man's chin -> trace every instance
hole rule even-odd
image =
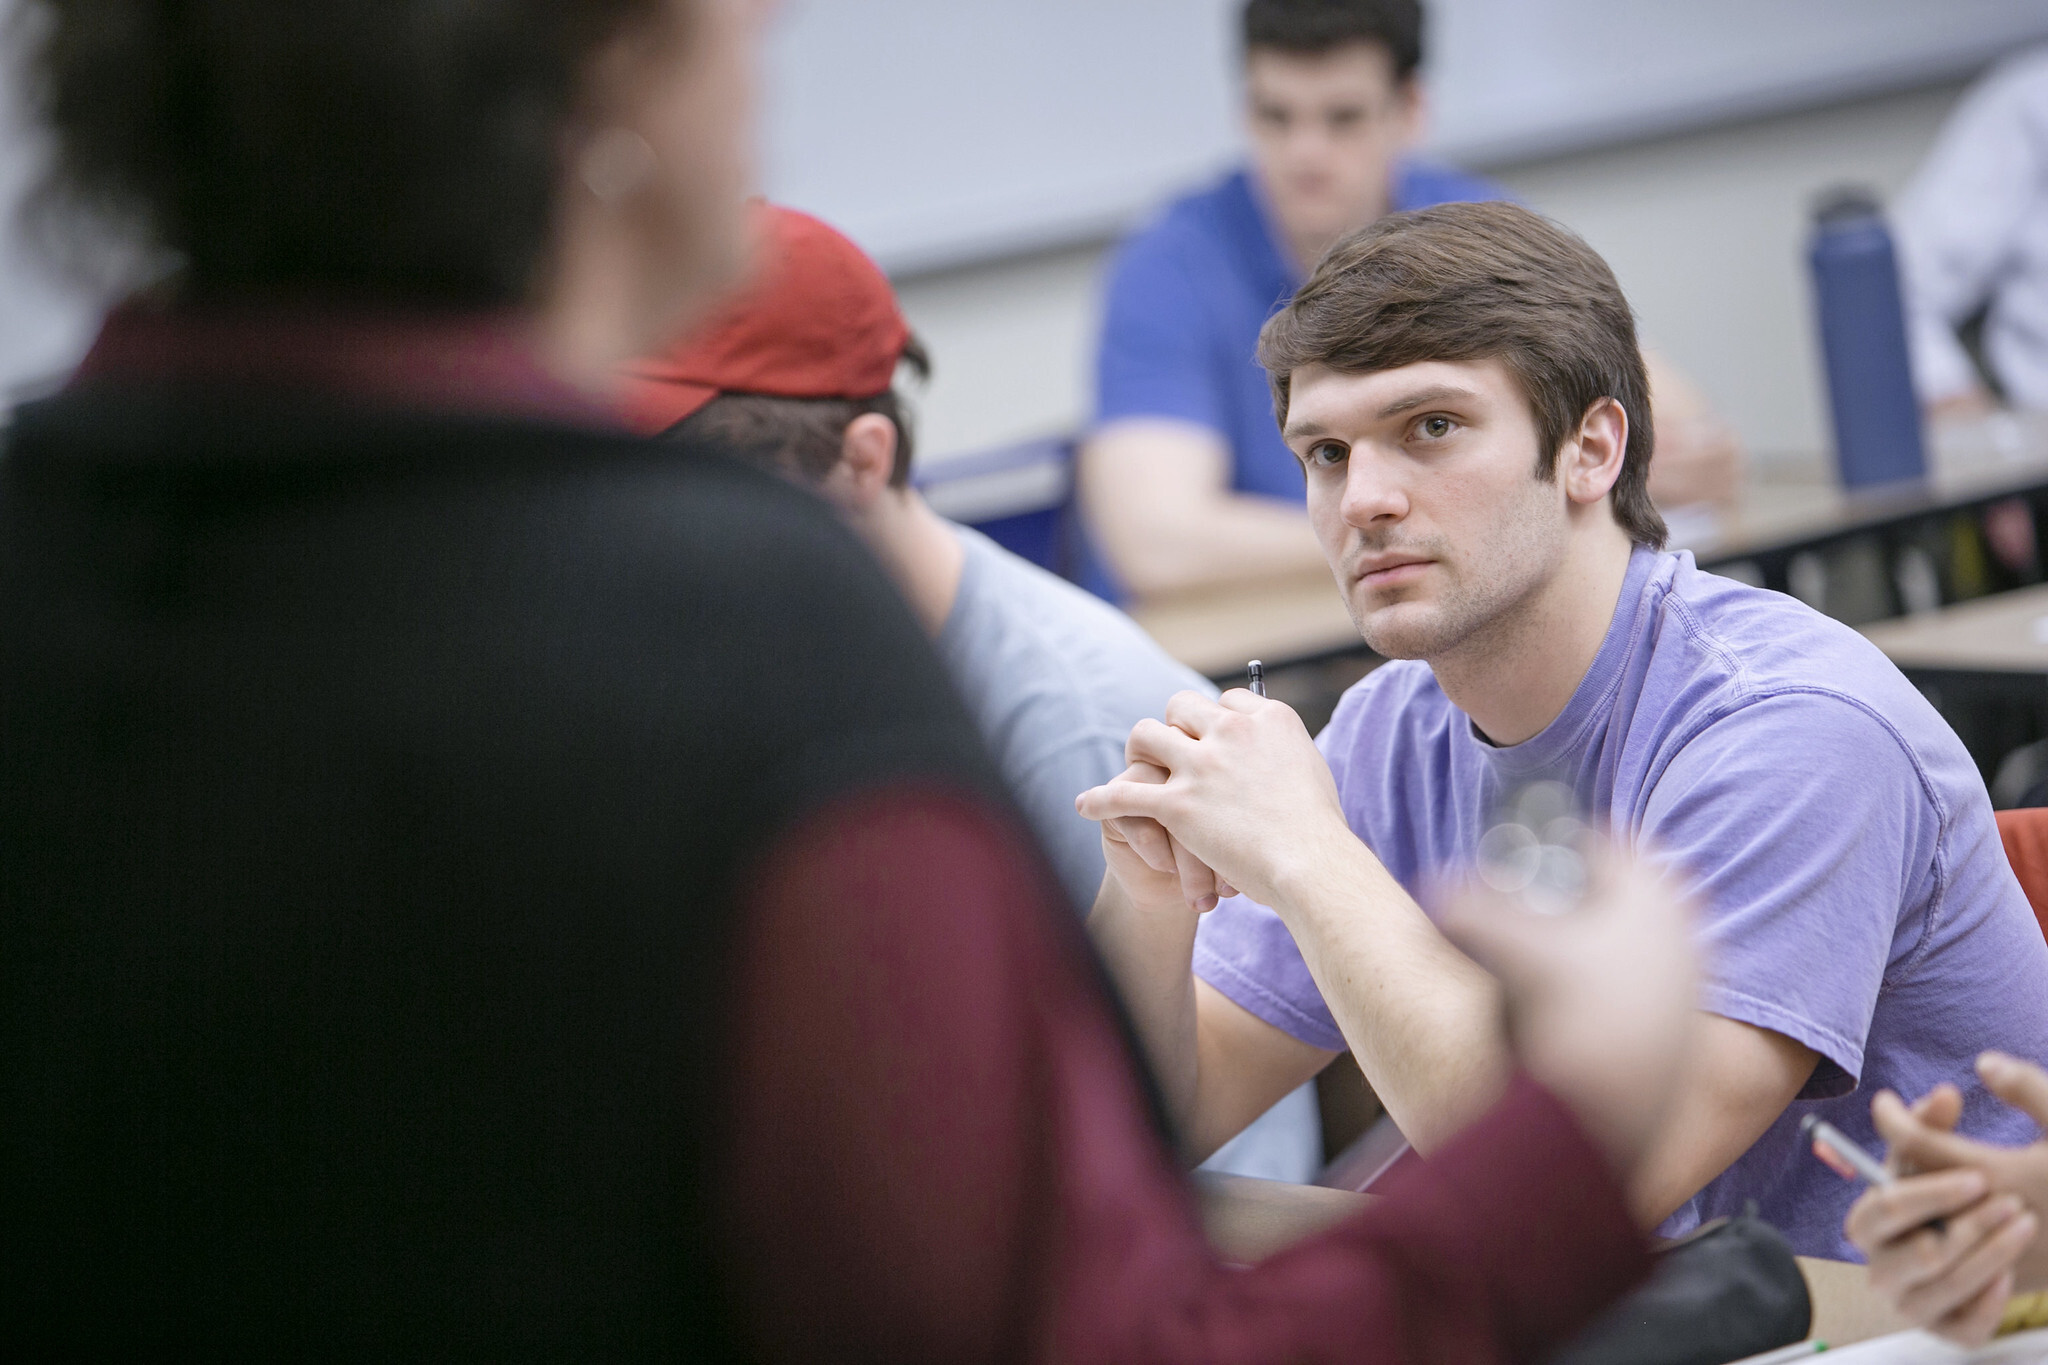
[[[1401,603],[1395,605],[1361,609],[1353,603],[1351,614],[1363,640],[1374,652],[1388,659],[1424,659],[1436,650],[1441,641],[1442,623],[1440,615],[1431,604]]]

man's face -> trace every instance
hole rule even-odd
[[[1361,375],[1312,366],[1293,372],[1285,437],[1305,466],[1309,515],[1355,622],[1368,645],[1386,657],[1434,659],[1474,639],[1530,601],[1558,570],[1567,549],[1568,500],[1561,483],[1537,477],[1539,441],[1533,415],[1520,383],[1499,360],[1466,362],[1430,361]]]
[[[1327,242],[1388,212],[1395,161],[1415,136],[1418,119],[1418,94],[1414,81],[1396,81],[1390,52],[1377,42],[1354,42],[1321,54],[1302,54],[1254,47],[1246,60],[1246,109],[1253,166],[1284,232],[1293,242]]]

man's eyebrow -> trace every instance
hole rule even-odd
[[[1389,418],[1425,405],[1441,402],[1469,401],[1480,397],[1475,391],[1455,386],[1439,385],[1409,393],[1381,408],[1375,416],[1380,419]]]
[[[1480,396],[1476,391],[1453,385],[1438,385],[1405,394],[1377,411],[1375,419],[1386,419],[1433,403],[1477,400]],[[1333,435],[1332,429],[1312,420],[1290,420],[1281,433],[1284,441],[1292,442],[1299,439],[1309,439]]]

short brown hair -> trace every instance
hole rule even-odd
[[[914,451],[913,430],[905,400],[894,388],[865,399],[807,398],[747,393],[722,393],[663,433],[664,438],[706,447],[811,485],[823,482],[842,458],[844,432],[857,417],[876,412],[890,419],[898,435],[889,486],[901,488],[908,484]],[[920,340],[911,337],[900,360],[920,381],[929,377],[930,359]]]
[[[1257,358],[1269,373],[1277,419],[1285,427],[1292,372],[1312,364],[1360,374],[1422,362],[1498,359],[1518,378],[1530,402],[1539,434],[1537,478],[1553,479],[1561,450],[1594,402],[1615,399],[1629,418],[1623,467],[1612,491],[1613,516],[1635,543],[1661,549],[1668,532],[1646,489],[1654,439],[1647,378],[1629,306],[1608,264],[1574,233],[1517,205],[1496,202],[1451,204],[1388,216],[1339,240],[1288,305],[1265,324]]]
[[[1354,42],[1379,43],[1389,52],[1397,82],[1412,78],[1422,60],[1424,18],[1419,0],[1247,0],[1241,15],[1241,39],[1246,57],[1259,48],[1317,56]]]

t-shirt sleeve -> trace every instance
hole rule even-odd
[[[1917,765],[1890,727],[1857,704],[1825,693],[1792,693],[1768,698],[1725,716],[1688,741],[1663,772],[1648,800],[1640,828],[1653,857],[1676,868],[1699,898],[1700,937],[1706,953],[1703,1007],[1716,1014],[1785,1035],[1813,1048],[1822,1058],[1801,1097],[1824,1098],[1850,1093],[1858,1081],[1877,996],[1901,929],[1901,906],[1923,905],[1940,823]]]
[[[1192,964],[1194,975],[1249,1012],[1292,1037],[1316,1047],[1339,1052],[1349,1048],[1288,929],[1274,910],[1241,894],[1218,903],[1198,924]]]
[[[1228,423],[1204,342],[1208,331],[1198,286],[1167,223],[1130,240],[1117,255],[1110,273],[1097,360],[1097,424],[1134,416],[1180,419],[1222,433]]]

